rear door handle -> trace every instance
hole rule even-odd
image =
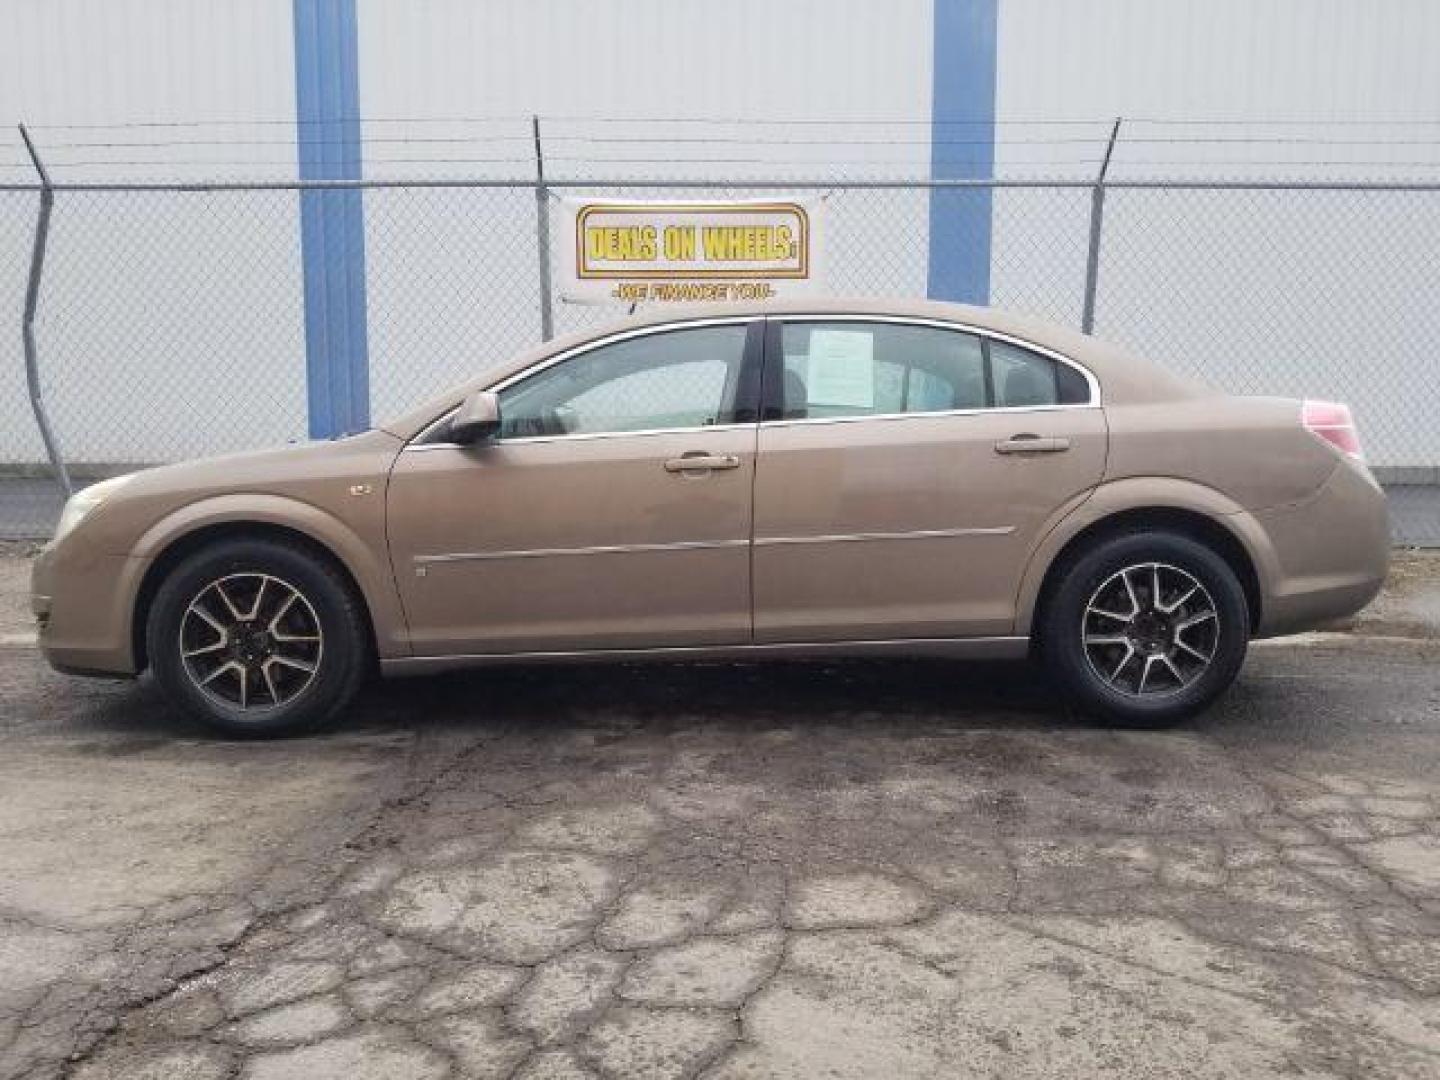
[[[1032,434],[1020,434],[993,444],[995,452],[1001,455],[1043,453],[1055,453],[1067,451],[1070,447],[1069,439],[1061,437],[1042,437]]]
[[[690,452],[678,457],[665,460],[664,467],[666,471],[672,473],[681,473],[695,471],[712,471],[739,468],[740,458],[732,454],[711,454],[704,452]]]

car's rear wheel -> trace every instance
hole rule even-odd
[[[209,546],[184,559],[159,586],[148,616],[146,644],[151,667],[158,684],[182,709],[213,728],[231,736],[265,736],[298,732],[328,720],[354,696],[368,665],[368,636],[360,602],[340,571],[300,546],[276,540],[236,538]]]
[[[1165,532],[1133,532],[1112,537],[1087,549],[1065,567],[1043,613],[1039,631],[1042,652],[1059,684],[1084,711],[1126,726],[1149,727],[1169,725],[1203,710],[1231,685],[1244,659],[1250,633],[1248,609],[1242,585],[1230,565],[1212,549],[1186,536]]]

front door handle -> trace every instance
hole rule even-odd
[[[1014,436],[994,444],[995,452],[1003,455],[1041,453],[1055,453],[1067,451],[1070,447],[1069,439],[1061,437],[1042,437],[1028,433]]]
[[[740,458],[732,454],[712,454],[704,452],[690,452],[678,457],[669,459],[664,462],[665,471],[672,473],[681,473],[695,471],[712,471],[739,468]]]

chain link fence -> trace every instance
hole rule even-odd
[[[988,201],[991,304],[1080,327],[1092,288],[1094,332],[1229,392],[1343,399],[1355,408],[1370,460],[1391,491],[1398,543],[1440,543],[1440,424],[1435,423],[1440,317],[1432,254],[1440,247],[1440,184],[1116,183],[1105,187],[1103,225],[1091,240],[1095,189],[1090,183],[1001,182],[946,188],[946,199]],[[35,324],[40,388],[62,455],[76,483],[130,468],[304,439],[307,427],[304,286],[299,237],[302,184],[58,185]],[[547,294],[541,280],[535,182],[363,183],[370,408],[377,419],[398,413],[538,341]],[[0,538],[44,537],[64,501],[32,413],[20,333],[39,203],[38,188],[0,190]],[[785,183],[784,189],[824,199],[828,291],[839,295],[922,296],[926,293],[932,184],[914,181],[827,181]],[[778,184],[581,183],[568,178],[546,190],[550,199],[573,189],[598,197],[727,199],[774,193]],[[553,303],[556,334],[615,320],[624,309]],[[561,214],[551,213],[551,265],[558,264]]]

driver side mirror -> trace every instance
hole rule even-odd
[[[488,391],[477,391],[468,396],[461,404],[450,424],[450,437],[457,444],[470,445],[492,437],[499,432],[501,424],[499,400],[496,393]]]

